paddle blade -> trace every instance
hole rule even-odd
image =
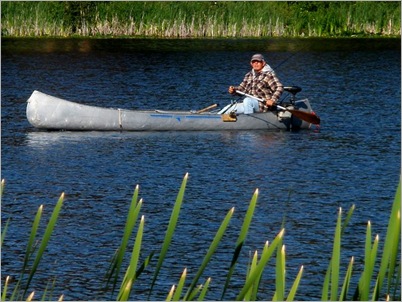
[[[289,113],[290,112],[296,117],[309,123],[314,124],[320,124],[320,118],[314,113],[304,112],[304,111],[288,109]]]

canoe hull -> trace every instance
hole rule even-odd
[[[99,107],[80,104],[45,94],[35,90],[27,101],[26,115],[29,122],[32,126],[39,129],[56,130],[95,131],[205,131],[228,130],[248,130],[309,128],[311,124],[290,116],[281,117],[281,113],[276,112],[256,113],[248,115],[238,115],[235,121],[229,122],[222,114],[208,112],[198,113],[187,111],[172,111],[146,110],[142,111]],[[309,103],[306,99],[301,110],[312,111]]]

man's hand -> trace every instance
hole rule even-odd
[[[265,103],[267,105],[265,106],[272,107],[274,104],[275,106],[275,101],[274,101],[271,99],[267,99]]]
[[[231,94],[235,93],[235,87],[234,86],[230,86],[228,90],[229,93]]]

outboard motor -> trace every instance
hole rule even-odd
[[[298,86],[287,86],[283,88],[285,89],[284,90],[290,93],[291,95],[290,99],[283,103],[283,106],[289,109],[295,109],[296,95],[296,94],[302,90],[302,88]],[[287,126],[288,130],[292,129],[294,125],[293,124],[292,114],[288,111],[280,111],[278,114],[278,120],[282,122]]]

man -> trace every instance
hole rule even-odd
[[[250,63],[252,67],[252,70],[246,74],[242,83],[238,87],[230,86],[228,90],[231,95],[239,91],[246,93],[265,100],[264,103],[250,97],[246,97],[241,104],[236,104],[236,113],[241,114],[241,113],[248,114],[255,112],[264,112],[268,111],[268,108],[274,106],[278,101],[284,89],[282,84],[276,76],[274,71],[266,63],[262,54],[256,54],[252,56]]]

